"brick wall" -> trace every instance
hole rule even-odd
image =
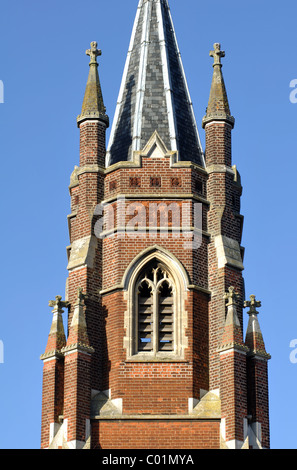
[[[146,420],[138,421],[112,421],[92,421],[92,440],[94,448],[111,449],[125,448],[126,449],[218,449],[220,446],[219,422],[197,421]]]
[[[231,167],[231,126],[223,122],[210,123],[206,127],[206,170],[188,162],[175,164],[171,157],[157,158],[139,157],[140,161],[117,164],[104,171],[105,145],[105,125],[97,121],[85,121],[80,124],[80,166],[77,170],[77,178],[70,188],[71,202],[71,215],[69,219],[70,243],[95,234],[99,216],[94,215],[94,209],[103,200],[109,205],[110,217],[103,239],[98,238],[96,251],[92,266],[80,266],[69,272],[68,287],[69,314],[68,331],[79,286],[87,294],[85,313],[89,340],[95,351],[91,356],[75,353],[65,356],[65,369],[62,363],[44,362],[44,387],[42,436],[44,448],[48,445],[49,423],[57,421],[62,409],[64,381],[64,418],[68,420],[69,439],[85,440],[85,421],[89,416],[91,389],[100,391],[109,390],[111,398],[122,399],[124,415],[158,414],[183,415],[188,414],[189,398],[200,399],[200,390],[221,389],[222,413],[226,420],[227,437],[236,435],[237,440],[243,438],[243,417],[247,413],[244,402],[247,395],[244,361],[241,356],[224,354],[221,363],[219,353],[226,312],[224,294],[233,285],[239,297],[237,314],[242,327],[242,303],[244,299],[244,288],[241,270],[229,265],[219,269],[214,237],[221,234],[241,244],[242,219],[239,213],[241,188]],[[156,361],[139,361],[128,358],[124,340],[127,334],[125,316],[128,306],[122,283],[127,268],[139,254],[157,245],[166,251],[182,265],[189,282],[185,305],[187,323],[183,325],[187,343],[184,355],[180,360]],[[135,420],[122,421],[94,420],[92,424],[92,446],[106,448],[219,448],[219,421]],[[264,442],[268,442],[267,372],[262,363],[249,361],[248,365],[249,383],[249,407],[262,424]],[[187,223],[191,228],[194,223],[194,204],[202,204],[201,243],[197,249],[185,248],[182,213],[185,202],[191,207]],[[118,231],[121,226],[135,228],[133,223],[141,208],[143,216],[137,220],[145,230],[145,234],[125,233],[119,236]],[[118,227],[118,196],[125,196],[125,217]],[[160,230],[167,222],[166,218],[162,218],[170,207],[179,209],[180,218],[176,219],[168,212],[168,232]],[[152,204],[160,208],[154,221],[149,217]],[[157,228],[156,233],[147,230],[151,224]],[[233,377],[241,378],[236,384]],[[179,227],[179,233],[171,229]]]
[[[242,442],[244,441],[244,420],[247,416],[247,389],[246,366],[246,358],[245,353],[232,350],[221,354],[220,369],[221,376],[220,387],[220,395],[222,406],[222,416],[225,420],[226,434],[226,441],[228,441],[236,439]]]
[[[63,415],[64,391],[64,358],[58,359],[52,359],[44,362],[43,371],[42,403],[41,444],[41,448],[47,448],[49,443],[49,437],[50,423],[59,423],[59,416]]]
[[[106,146],[105,135],[106,125],[98,120],[91,121],[85,121],[80,124],[80,168],[89,165],[99,165],[105,168],[105,162]]]
[[[65,361],[65,371],[64,406],[64,419],[68,419],[67,434],[68,441],[76,440],[85,441],[86,435],[86,419],[89,419],[90,411],[91,390],[90,373],[90,365],[91,357],[85,353],[77,352],[73,352],[70,354],[66,354]]]
[[[269,448],[270,446],[269,412],[269,401],[268,376],[267,361],[255,356],[250,356],[247,360],[247,369],[248,391],[248,411],[252,416],[252,421],[255,422],[261,423],[262,443],[263,447]]]
[[[121,291],[103,295],[103,309],[105,313],[105,328],[106,336],[102,350],[102,362],[103,382],[102,389],[111,391],[111,398],[123,398],[123,413],[154,413],[183,414],[188,413],[188,399],[194,397],[199,398],[201,389],[208,389],[208,341],[207,295],[197,292],[189,292],[186,308],[188,316],[188,322],[186,333],[188,340],[188,347],[185,352],[185,360],[165,362],[137,362],[137,358],[127,360],[127,352],[124,348],[123,339],[127,333],[124,327],[124,316],[127,306]],[[195,326],[195,335],[192,333]]]
[[[231,126],[223,121],[220,122],[216,121],[206,125],[206,144],[205,157],[207,162],[207,166],[210,166],[214,164],[223,164],[231,166]]]

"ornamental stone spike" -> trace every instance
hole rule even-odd
[[[104,123],[108,128],[109,124],[109,119],[106,113],[106,109],[104,104],[102,92],[99,78],[98,69],[97,57],[102,55],[102,51],[97,49],[97,42],[91,42],[91,48],[86,50],[86,55],[90,56],[89,69],[89,73],[86,87],[82,107],[81,114],[77,118],[77,123],[79,128],[80,123],[88,119],[95,119],[100,121]]]
[[[83,290],[80,286],[77,291],[77,300],[74,306],[74,311],[71,324],[71,327],[76,327],[81,329],[82,331],[87,330],[87,328],[84,310],[85,304],[84,300],[87,298],[87,295],[83,293]]]
[[[45,353],[41,356],[41,360],[53,358],[57,357],[61,353],[61,349],[66,345],[66,339],[64,329],[62,316],[63,308],[68,308],[70,304],[68,302],[62,301],[62,296],[56,296],[55,300],[49,301],[49,306],[54,308],[52,309],[53,316]]]
[[[244,301],[244,308],[249,308],[248,314],[249,316],[248,326],[247,327],[245,343],[253,354],[256,354],[266,358],[266,359],[270,359],[271,356],[266,352],[265,346],[258,318],[258,312],[255,308],[261,307],[261,302],[256,300],[255,294],[250,296],[250,301]]]
[[[227,94],[223,76],[222,71],[222,65],[221,60],[225,55],[225,51],[221,50],[221,43],[215,43],[213,47],[215,48],[208,54],[214,58],[213,69],[213,75],[211,87],[208,104],[205,115],[202,121],[202,126],[204,129],[207,124],[213,121],[224,121],[231,125],[232,129],[234,127],[235,119],[231,114]]]
[[[235,288],[232,286],[230,286],[227,293],[224,296],[225,301],[227,301],[226,305],[227,307],[227,314],[225,322],[225,328],[229,325],[233,325],[234,329],[240,326],[239,320],[238,318],[236,304],[237,306],[237,301],[239,297],[237,293],[235,292]]]
[[[90,345],[88,335],[86,319],[84,311],[85,306],[84,301],[87,297],[87,295],[83,293],[83,291],[80,286],[77,291],[77,300],[75,304],[72,318],[69,330],[69,334],[67,339],[67,343],[66,347],[61,352],[68,352],[72,350],[79,349],[87,353],[91,353],[95,351]]]
[[[228,302],[226,303],[227,309],[227,315],[225,321],[223,335],[222,334],[221,351],[227,348],[231,345],[235,345],[241,349],[244,347],[243,340],[240,323],[238,318],[236,305],[239,298],[239,296],[236,292],[234,287],[230,286],[227,293],[224,295],[224,299]]]

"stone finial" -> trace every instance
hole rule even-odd
[[[239,319],[237,313],[237,302],[240,296],[236,292],[234,287],[230,286],[227,293],[224,296],[224,298],[227,302],[227,315],[225,321],[222,337],[220,351],[224,351],[235,348],[241,351],[247,351],[247,347],[244,345],[243,340],[242,331]]]
[[[232,286],[230,286],[227,293],[224,296],[224,298],[227,302],[226,306],[236,305],[236,303],[238,299],[238,295],[235,291],[234,287]]]
[[[247,328],[246,335],[245,343],[248,347],[250,351],[250,354],[260,356],[265,359],[269,359],[272,357],[266,351],[264,342],[261,330],[258,319],[258,313],[259,313],[256,309],[261,306],[261,302],[256,300],[255,295],[251,295],[249,301],[244,301],[244,308],[249,308],[248,314],[249,316],[249,320]]]
[[[202,123],[203,129],[209,123],[213,121],[224,121],[230,124],[233,129],[235,121],[231,114],[227,94],[223,76],[222,69],[221,58],[225,56],[225,51],[222,51],[220,43],[214,43],[214,50],[210,51],[209,55],[214,58],[213,69],[213,75],[211,87],[208,104],[206,111],[206,114],[203,119]]]
[[[88,298],[87,294],[85,294],[84,295],[83,290],[80,286],[77,290],[77,303],[82,304],[84,304],[85,299],[87,299]]]
[[[256,299],[255,295],[251,295],[250,297],[250,301],[245,301],[244,304],[244,308],[245,308],[249,307],[250,309],[248,312],[249,315],[254,314],[258,314],[258,312],[256,309],[257,307],[261,307],[261,301],[256,301]]]
[[[64,308],[68,308],[69,304],[69,302],[63,301],[61,296],[57,296],[56,295],[55,300],[50,300],[49,302],[49,306],[54,308],[56,310],[61,310]]]
[[[220,65],[218,66],[222,66],[221,62],[221,58],[225,57],[225,51],[221,51],[221,44],[219,43],[215,43],[213,47],[214,47],[214,50],[210,51],[209,55],[214,58],[214,62],[213,66]]]
[[[104,122],[107,128],[109,125],[109,119],[106,113],[106,109],[104,105],[103,97],[99,78],[98,69],[97,57],[102,54],[101,50],[97,50],[97,42],[93,41],[95,42],[91,42],[91,48],[86,51],[86,55],[90,56],[89,70],[89,74],[84,96],[81,113],[77,118],[77,124],[79,128],[80,123],[86,120],[95,119]],[[92,67],[93,64],[96,67]]]
[[[91,48],[87,50],[86,51],[86,55],[90,56],[90,65],[93,64],[94,64],[98,65],[97,61],[97,57],[102,55],[102,51],[97,49],[97,42],[94,41],[90,43]]]
[[[85,306],[84,301],[87,297],[87,295],[83,293],[83,290],[80,286],[77,290],[77,300],[74,306],[72,319],[70,324],[68,337],[66,346],[62,350],[63,353],[68,352],[76,350],[79,350],[88,354],[89,354],[95,351],[90,345],[88,335],[86,319],[84,309],[85,311]]]
[[[62,301],[62,296],[56,296],[55,300],[49,301],[49,306],[53,308],[53,316],[52,321],[45,352],[40,358],[42,360],[47,360],[51,358],[59,358],[61,355],[61,351],[66,343],[66,339],[64,331],[63,320],[62,318],[63,308],[68,308],[70,304],[68,302]]]

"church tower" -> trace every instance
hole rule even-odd
[[[94,41],[87,53],[90,57],[89,74],[81,112],[77,119],[80,136],[80,159],[70,178],[71,213],[68,217],[70,241],[68,249],[68,275],[65,300],[60,295],[50,302],[53,318],[46,348],[43,355],[42,448],[139,449],[170,449],[269,448],[269,424],[267,355],[258,319],[258,308],[261,304],[253,295],[246,301],[243,276],[243,248],[241,244],[243,219],[239,209],[242,190],[240,175],[232,161],[231,136],[235,121],[231,114],[222,72],[222,59],[225,54],[217,42],[210,53],[213,60],[213,77],[206,114],[201,122],[206,136],[206,146],[203,152],[169,7],[167,0],[140,0],[137,10],[109,141],[106,147],[106,131],[109,126],[98,73],[98,57],[102,54]],[[243,308],[248,308],[249,321],[245,337],[243,330]]]

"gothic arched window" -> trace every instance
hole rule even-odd
[[[125,335],[123,339],[123,345],[126,350],[128,361],[169,361],[184,360],[185,350],[188,346],[188,339],[186,335],[188,316],[185,302],[187,298],[189,281],[187,274],[180,262],[167,251],[159,247],[146,250],[133,260],[127,268],[123,278],[124,298],[127,302],[127,308],[124,315],[124,321]]]
[[[175,348],[175,337],[174,333],[175,325],[175,289],[174,282],[169,272],[164,265],[158,262],[151,263],[141,271],[136,284],[135,321],[135,352],[151,352],[155,354],[159,352],[173,352]]]

